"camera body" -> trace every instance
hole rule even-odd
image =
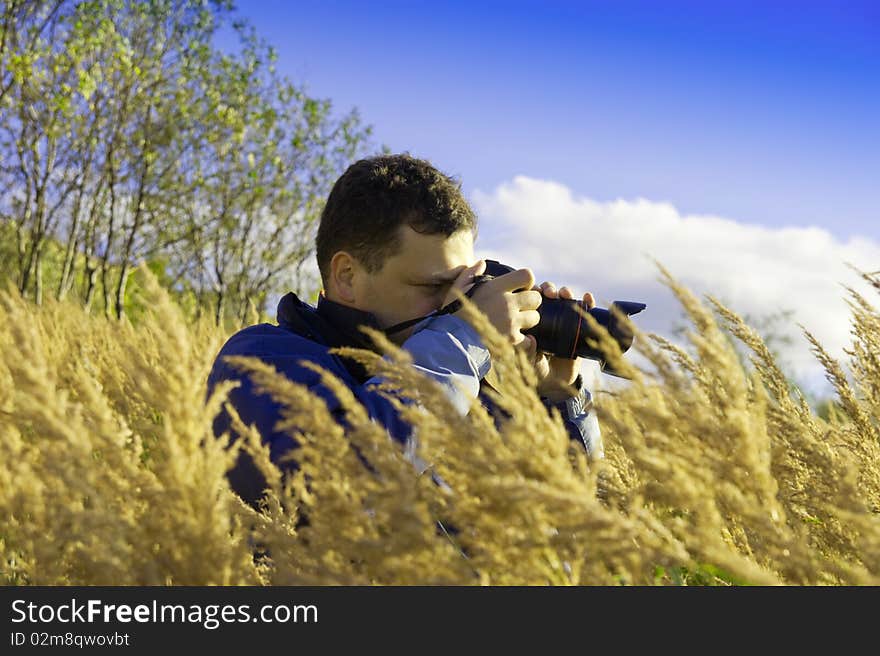
[[[605,330],[617,343],[623,353],[633,344],[634,335],[625,317],[639,313],[647,307],[645,303],[626,301],[613,301],[609,309],[596,307],[588,310],[582,301],[545,297],[538,309],[540,319],[537,325],[522,332],[535,337],[538,350],[557,356],[571,359],[581,357],[598,361],[602,372],[621,377],[604,359],[604,354],[589,345],[587,341],[597,339],[596,333],[577,308],[593,317],[600,328]],[[513,271],[512,267],[487,259],[485,273],[478,281],[486,281]]]

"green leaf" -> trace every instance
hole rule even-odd
[[[78,90],[79,92],[85,100],[89,100],[93,94],[97,86],[95,79],[87,72],[79,69],[78,74]]]

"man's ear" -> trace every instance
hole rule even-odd
[[[333,294],[339,298],[331,299],[346,303],[352,304],[356,302],[355,283],[355,276],[360,266],[356,259],[346,251],[337,251],[331,259],[330,266],[330,280]]]

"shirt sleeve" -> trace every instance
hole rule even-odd
[[[404,342],[403,347],[412,356],[414,368],[440,384],[455,408],[462,415],[466,415],[470,408],[472,399],[477,398],[480,392],[480,382],[489,371],[491,364],[490,354],[473,327],[461,318],[449,315],[442,315],[428,319],[417,325],[412,335]],[[382,378],[377,376],[370,379],[355,392],[372,417],[380,421],[385,425],[392,437],[406,443],[405,456],[421,474],[427,469],[427,464],[418,457],[418,437],[409,425],[402,421],[397,412],[384,398],[376,398],[369,390],[372,385],[382,383]],[[432,478],[438,485],[449,487],[436,473],[432,472]]]
[[[590,459],[604,459],[604,451],[600,428],[593,404],[591,393],[583,385],[583,379],[579,374],[573,385],[578,391],[577,395],[559,402],[552,402],[545,398],[541,398],[547,408],[556,408],[560,413],[567,431],[572,439],[583,444]]]
[[[489,352],[472,326],[461,318],[449,315],[443,315],[426,320],[417,326],[413,335],[404,342],[403,348],[411,354],[415,368],[442,385],[451,401],[462,415],[467,414],[472,399],[478,397],[481,379],[489,372],[491,364]],[[367,382],[379,382],[374,378]]]
[[[490,355],[476,331],[463,319],[447,315],[429,318],[417,325],[414,333],[402,345],[412,356],[413,366],[430,378],[440,383],[455,408],[464,416],[468,413],[472,399],[477,398],[480,390],[480,381],[490,369]],[[383,425],[394,439],[404,443],[412,437],[412,427],[402,419],[396,408],[382,393],[374,388],[383,382],[382,376],[374,376],[361,385],[353,387],[354,394],[366,409],[371,419]]]

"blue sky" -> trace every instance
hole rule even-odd
[[[281,70],[342,110],[357,106],[381,143],[428,158],[443,169],[461,177],[466,191],[491,189],[517,175],[554,180],[594,199],[639,198],[670,202],[684,213],[713,213],[760,225],[819,225],[844,239],[855,234],[880,239],[877,193],[880,160],[880,2],[862,2],[352,2],[253,0],[238,2],[238,8],[279,51]]]
[[[795,311],[785,329],[796,345],[785,352],[788,368],[807,388],[827,392],[827,384],[797,325],[804,325],[840,360],[851,336],[843,284],[876,299],[847,264],[872,272],[880,265],[880,2],[678,2],[329,2],[239,1],[239,10],[279,52],[279,69],[316,96],[330,98],[341,113],[357,106],[365,122],[374,126],[376,143],[423,157],[460,179],[481,220],[477,254],[532,268],[538,278],[593,292],[601,305],[613,299],[647,301],[649,309],[637,318],[643,328],[669,336],[673,326],[681,324],[681,309],[657,277],[656,258],[696,294],[713,293],[740,314],[763,318],[784,309]]]

